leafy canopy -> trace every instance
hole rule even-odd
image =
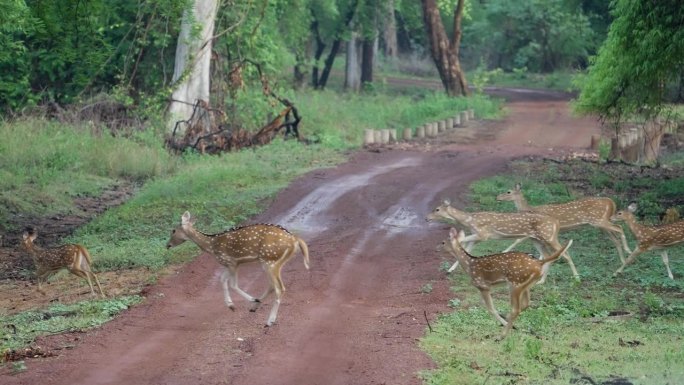
[[[665,108],[667,82],[677,81],[684,71],[684,8],[679,0],[618,0],[614,2],[613,14],[615,18],[610,27],[607,39],[592,62],[588,75],[582,82],[582,91],[575,108],[582,113],[596,113],[603,119],[616,125],[624,119],[638,114],[648,118],[657,115]]]

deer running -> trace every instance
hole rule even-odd
[[[36,272],[38,280],[38,291],[45,296],[46,294],[42,287],[42,283],[47,282],[48,278],[62,269],[65,268],[71,273],[81,278],[86,279],[90,288],[92,295],[96,295],[94,289],[92,282],[94,280],[103,299],[105,296],[98,279],[91,269],[92,261],[90,254],[84,246],[77,244],[68,244],[53,248],[42,249],[33,243],[38,233],[30,229],[22,234],[22,244],[32,257],[37,270]]]
[[[519,252],[508,252],[478,257],[474,257],[465,250],[462,245],[467,238],[462,230],[451,228],[448,243],[446,248],[461,264],[466,273],[471,277],[471,282],[480,292],[482,298],[490,314],[505,327],[503,336],[507,335],[519,314],[530,305],[530,287],[542,278],[544,267],[558,259],[572,245],[572,240],[545,259],[537,260],[530,255]],[[511,310],[506,321],[494,308],[491,295],[491,287],[502,283],[508,283],[510,287],[510,300]]]
[[[171,237],[167,244],[167,249],[176,246],[186,241],[191,241],[205,252],[214,256],[225,268],[220,278],[223,288],[225,304],[232,310],[235,308],[229,292],[229,287],[249,301],[256,303],[249,311],[255,311],[264,299],[275,291],[275,300],[265,326],[271,326],[276,320],[282,294],[285,290],[281,276],[281,270],[285,263],[292,258],[297,250],[301,250],[304,258],[304,266],[309,270],[309,257],[307,244],[301,239],[280,226],[268,224],[259,224],[244,226],[216,234],[205,234],[194,229],[194,219],[187,210],[182,216],[180,226],[172,230]],[[248,294],[238,287],[238,279],[237,272],[240,265],[252,262],[260,262],[269,279],[269,287],[260,297],[256,298]]]
[[[623,248],[628,253],[632,252],[629,247],[623,231],[621,227],[611,223],[611,218],[616,212],[615,202],[611,198],[597,197],[585,198],[565,203],[534,206],[530,206],[522,193],[520,184],[516,184],[514,189],[498,195],[496,199],[500,201],[512,201],[519,212],[533,212],[553,217],[559,220],[561,231],[585,225],[593,226],[603,231],[615,245],[620,259],[624,264]],[[517,240],[506,251],[511,249],[521,240]]]
[[[555,218],[540,214],[523,212],[519,213],[508,213],[486,212],[467,213],[453,208],[447,199],[442,204],[436,208],[426,217],[426,221],[456,221],[472,231],[472,234],[465,237],[463,243],[466,251],[470,252],[475,242],[491,239],[512,239],[529,238],[541,254],[542,258],[562,248],[558,240],[558,234],[560,227],[559,221]],[[568,263],[575,279],[579,280],[579,275],[570,256],[564,251],[562,255]],[[550,265],[545,265],[542,278],[538,283],[544,283]],[[458,267],[459,261],[457,260],[448,271],[453,271]]]
[[[638,243],[635,249],[623,263],[621,267],[614,273],[614,277],[623,272],[624,268],[635,261],[636,256],[646,251],[663,249],[684,242],[684,221],[681,220],[673,223],[665,224],[654,226],[648,226],[640,224],[636,221],[634,214],[637,208],[636,204],[633,203],[629,205],[627,210],[618,211],[612,218],[613,221],[622,221],[626,222],[636,238]],[[662,250],[661,254],[664,265],[665,264],[669,278],[674,280],[674,277],[669,266],[669,258],[667,250]]]

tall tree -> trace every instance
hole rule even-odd
[[[168,125],[170,132],[176,128],[176,122],[182,120],[189,120],[192,116],[194,104],[198,101],[203,101],[209,103],[210,91],[210,79],[211,57],[214,23],[218,8],[218,0],[195,0],[192,10],[187,9],[183,15],[176,51],[176,58],[172,82],[177,82],[175,90],[173,91],[168,111]],[[199,34],[194,34],[193,30],[195,25],[199,26]]]
[[[611,124],[616,131],[620,130],[622,122],[636,118],[649,122],[643,126],[646,136],[645,147],[643,151],[646,163],[655,161],[662,134],[662,125],[656,123],[661,119],[668,116],[671,108],[667,98],[668,86],[682,81],[681,77],[684,72],[684,10],[679,0],[617,0],[614,4],[613,14],[615,18],[610,27],[608,36],[591,65],[587,76],[581,84],[582,90],[576,105],[577,110],[583,113],[598,114],[602,120]]]
[[[440,11],[435,0],[421,0],[423,11],[423,16],[429,42],[431,55],[434,62],[440,75],[441,80],[447,94],[451,96],[465,96],[469,94],[467,82],[460,65],[459,55],[461,36],[461,21],[463,16],[464,6],[464,0],[458,0],[453,10],[453,28],[452,39],[450,40],[446,33],[441,17]]]

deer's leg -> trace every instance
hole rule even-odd
[[[507,323],[504,328],[503,335],[504,336],[508,335],[512,327],[513,323],[520,313],[521,303],[521,296],[523,296],[524,288],[520,286],[511,286],[510,296],[511,310],[508,316]]]
[[[236,292],[248,301],[252,302],[256,302],[257,300],[256,298],[239,288],[238,283],[238,276],[237,267],[232,267],[227,269],[228,275],[227,285]],[[227,293],[227,288],[226,291]]]
[[[666,266],[669,278],[673,280],[674,278],[669,266],[669,261],[668,254],[666,250],[663,250],[661,254],[663,262],[665,265]]]
[[[544,259],[546,256],[546,248],[539,242],[535,240],[532,242],[540,255],[539,259]],[[536,283],[538,284],[542,284],[545,282],[551,263],[546,263],[542,268],[542,274],[541,279]]]
[[[224,301],[231,310],[236,310],[234,305],[228,289],[229,284],[228,283],[231,278],[231,273],[228,268],[225,268],[221,274],[220,279],[222,286],[224,294]]]
[[[106,297],[103,291],[98,278],[96,274],[92,271],[91,267],[87,261],[86,259],[81,257],[80,260],[80,270],[81,270],[90,277],[94,281],[97,286],[99,291],[102,298]]]
[[[459,266],[459,262],[458,260],[446,271],[449,273],[453,272],[453,270],[454,270]]]
[[[490,290],[487,288],[478,288],[480,291],[483,300],[487,309],[494,318],[500,322],[503,326],[507,326],[507,321],[497,312],[493,305]]]
[[[569,254],[568,254],[566,250],[562,255],[562,257],[566,260],[570,267],[573,274],[573,276],[578,282],[580,279],[579,275],[571,258]],[[562,245],[556,241],[552,245],[554,249],[556,251],[562,248]]]
[[[527,237],[523,238],[519,238],[514,241],[509,247],[504,250],[503,251],[502,253],[508,252],[514,248],[517,245],[527,239]]]
[[[278,281],[277,275],[278,273],[279,267],[274,265],[275,266],[269,266],[268,274],[272,287],[275,292],[275,300],[272,306],[266,325],[268,327],[272,326],[274,322],[275,323],[282,295],[282,290]]]
[[[614,277],[622,273],[625,267],[630,264],[634,262],[635,258],[644,251],[639,247],[637,245],[637,247],[630,255],[625,261],[619,269],[614,273]]]
[[[98,278],[96,274],[91,271],[88,271],[87,274],[90,274],[95,282],[97,286],[99,291],[102,298],[106,298],[106,296],[104,292],[103,291]]]
[[[38,289],[37,287],[38,292],[42,294],[43,295],[47,295],[46,291],[42,288],[42,284],[47,282],[48,279],[53,272],[49,270],[45,271],[46,270],[38,270],[37,273],[37,279]]]
[[[595,225],[605,232],[611,239],[615,245],[621,260],[624,264],[624,257],[623,250],[631,254],[632,252],[628,245],[624,232],[621,227],[608,221],[606,222],[599,223]]]
[[[523,291],[521,299],[521,311],[522,311],[528,308],[530,304],[530,286],[529,286]]]
[[[85,272],[79,269],[72,267],[69,270],[69,272],[81,278],[86,279],[90,288],[92,296],[96,296],[92,282],[90,276]]]

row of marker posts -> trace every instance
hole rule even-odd
[[[470,120],[474,120],[474,109],[469,109],[460,112],[452,117],[435,122],[427,123],[414,129],[410,128],[404,128],[401,139],[404,141],[409,141],[415,138],[419,139],[436,137],[440,133],[456,128],[464,126]],[[398,142],[399,138],[396,129],[383,129],[379,130],[369,129],[365,129],[364,134],[364,145],[373,144],[385,144]]]

